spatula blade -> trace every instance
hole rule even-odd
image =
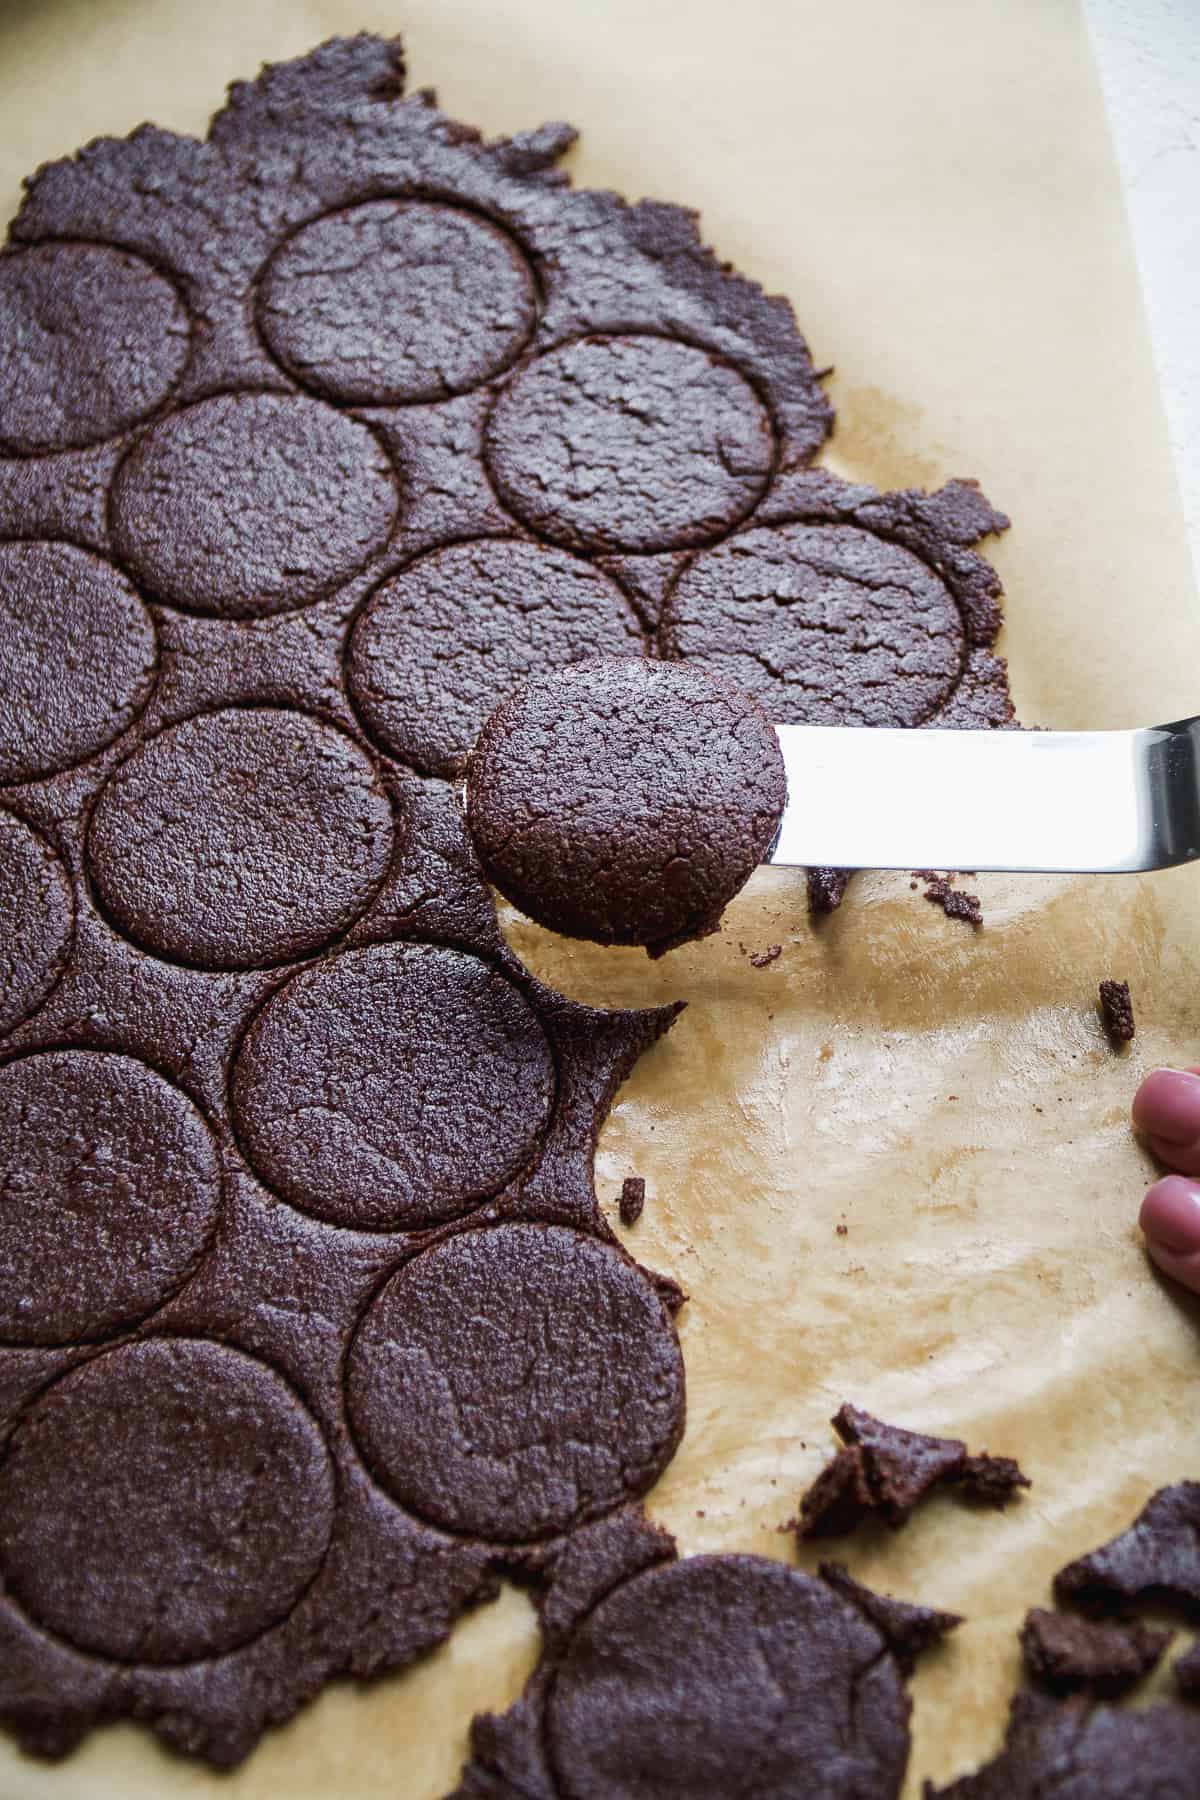
[[[1200,727],[1193,721],[1133,731],[1047,732],[777,726],[788,777],[788,802],[770,862],[777,864],[846,868],[1114,872],[1166,867],[1200,855]]]

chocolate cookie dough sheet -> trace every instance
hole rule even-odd
[[[908,1797],[993,1753],[1018,1671],[1017,1627],[1063,1563],[1124,1528],[1154,1488],[1197,1472],[1194,1391],[1200,1367],[1200,1312],[1150,1276],[1131,1225],[1146,1168],[1125,1123],[1140,1070],[1200,1059],[1200,886],[1191,870],[1145,882],[979,877],[983,929],[945,918],[900,876],[858,878],[837,915],[811,928],[800,874],[762,871],[727,916],[722,934],[651,964],[643,953],[564,943],[505,913],[510,940],[535,973],[574,998],[607,1006],[690,1005],[626,1083],[601,1141],[597,1178],[615,1224],[622,1180],[645,1178],[645,1212],[622,1237],[639,1261],[674,1276],[691,1295],[678,1321],[688,1384],[688,1431],[648,1502],[687,1552],[739,1550],[793,1560],[793,1539],[776,1531],[833,1448],[827,1420],[845,1398],[893,1420],[1018,1456],[1035,1486],[1002,1516],[933,1498],[900,1536],[863,1532],[840,1549],[857,1579],[967,1615],[967,1624],[916,1672]],[[1082,25],[1072,6],[1000,0],[973,8],[968,31],[952,0],[928,0],[900,25],[888,0],[833,9],[781,0],[724,8],[552,7],[547,0],[416,0],[399,10],[374,4],[192,8],[179,4],[51,4],[0,13],[0,185],[9,214],[21,174],[99,131],[124,133],[143,117],[201,133],[226,81],[356,28],[405,32],[412,84],[434,83],[449,113],[498,134],[568,117],[583,133],[571,165],[578,183],[701,206],[706,241],[794,304],[840,416],[825,465],[886,489],[974,474],[1014,528],[988,547],[1007,587],[1004,638],[1019,717],[1050,726],[1116,726],[1195,711],[1200,629],[1115,169]],[[0,1738],[1,1800],[147,1800],[163,1796],[436,1798],[455,1784],[471,1714],[515,1697],[537,1654],[530,1608],[509,1590],[456,1625],[447,1645],[411,1670],[363,1689],[333,1685],[227,1778],[168,1756],[137,1726],[103,1729],[61,1765],[36,1766]],[[279,935],[298,911],[331,934],[377,880],[376,797],[339,741],[357,850],[292,907],[260,908],[256,963],[304,953]],[[168,1259],[175,1280],[206,1239],[212,1174],[199,1121],[135,1070],[135,1091],[91,1096],[132,1121],[165,1111],[181,1202]],[[317,1478],[311,1517],[281,1548],[274,1590],[209,1595],[231,1639],[309,1583],[324,1529]],[[282,1469],[314,1456],[308,1422],[248,1368],[244,1406],[278,1437]],[[89,1441],[86,1418],[119,1419],[123,1399],[97,1379],[60,1390],[82,1447],[119,1457],[119,1437]],[[1131,1052],[1113,1053],[1093,1008],[1097,981],[1128,979],[1139,1019]],[[134,769],[99,823],[97,886],[138,811]],[[381,1435],[375,1462],[404,1494],[423,1479],[420,1456]],[[62,1305],[139,1312],[141,1292],[90,1294],[51,1270]],[[171,956],[237,967],[214,912],[203,946],[167,945]],[[370,1436],[374,1348],[366,1338],[350,1395]],[[284,1031],[322,996],[297,986],[258,1029]],[[412,1501],[428,1517],[475,1501],[459,1479]],[[43,962],[52,965],[70,928],[48,887]],[[362,643],[364,686],[394,624],[382,614]],[[170,839],[135,846],[148,890]],[[177,1380],[200,1394],[211,1371],[182,1351]],[[48,1569],[39,1609],[50,1620],[65,1588]],[[101,1608],[92,1622],[97,1643],[129,1624]],[[199,759],[206,745],[160,741],[158,754]],[[131,939],[182,926],[125,918]],[[142,673],[131,663],[120,691],[134,705]],[[278,756],[266,715],[255,754]],[[265,1106],[260,1156],[274,1155]]]

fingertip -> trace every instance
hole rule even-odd
[[[1200,1294],[1200,1252],[1187,1256],[1182,1256],[1157,1245],[1153,1240],[1147,1238],[1147,1251],[1154,1264],[1166,1275],[1194,1293]]]
[[[1178,1256],[1200,1255],[1200,1182],[1172,1173],[1154,1183],[1145,1193],[1139,1215],[1139,1224],[1152,1246]]]
[[[1155,1070],[1143,1080],[1134,1097],[1132,1108],[1133,1120],[1139,1130],[1166,1146],[1183,1148],[1200,1145],[1200,1075],[1189,1069],[1164,1069]]]

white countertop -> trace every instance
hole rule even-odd
[[[1084,0],[1122,175],[1194,561],[1200,574],[1200,0]],[[1200,711],[1200,673],[1196,707]]]

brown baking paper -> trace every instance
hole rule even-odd
[[[1034,1490],[1002,1517],[935,1499],[900,1536],[863,1536],[844,1547],[856,1576],[969,1616],[967,1625],[916,1677],[911,1780],[948,1777],[994,1750],[1017,1672],[1016,1625],[1063,1561],[1124,1525],[1155,1485],[1199,1471],[1200,1308],[1154,1278],[1132,1223],[1149,1165],[1127,1130],[1128,1103],[1141,1072],[1159,1062],[1200,1060],[1200,876],[1190,870],[1144,880],[980,877],[983,931],[947,920],[897,875],[857,880],[840,914],[813,930],[799,873],[762,871],[728,914],[724,934],[662,960],[565,944],[514,920],[512,939],[537,972],[572,994],[614,1005],[686,997],[690,1009],[624,1088],[601,1144],[597,1175],[607,1199],[629,1172],[647,1178],[647,1211],[627,1242],[691,1291],[680,1325],[689,1381],[689,1432],[649,1505],[688,1551],[741,1549],[793,1559],[779,1527],[830,1450],[829,1416],[845,1397],[892,1419],[1020,1457]],[[404,5],[165,0],[0,2],[0,189],[11,210],[21,173],[102,130],[122,133],[144,118],[199,132],[227,82],[342,29],[404,31],[414,84],[435,83],[448,110],[497,134],[565,116],[584,132],[570,163],[578,181],[697,205],[710,243],[794,304],[819,362],[836,363],[833,467],[887,486],[973,474],[1016,524],[994,553],[1008,588],[1006,648],[1022,718],[1071,728],[1128,725],[1182,716],[1200,706],[1200,625],[1114,162],[1081,20],[1071,0],[839,0],[670,0],[414,0]],[[418,1669],[363,1690],[335,1685],[226,1779],[167,1756],[138,1728],[105,1729],[60,1767],[42,1768],[0,1744],[2,1800],[341,1800],[432,1800],[455,1782],[471,1713],[516,1695],[537,1651],[529,1604],[510,1591]],[[1102,976],[1130,980],[1140,1027],[1131,1055],[1109,1049],[1093,1006]],[[759,970],[743,954],[777,943],[782,957]]]

